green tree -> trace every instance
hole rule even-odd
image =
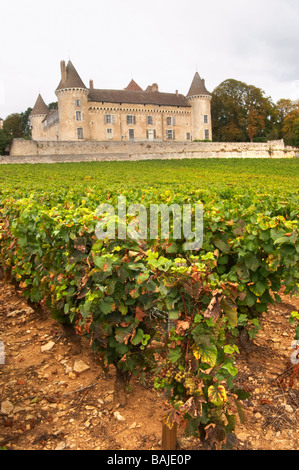
[[[58,109],[58,102],[56,101],[57,102],[52,102],[48,104],[48,108],[50,111],[54,109]]]
[[[25,112],[9,114],[3,122],[2,143],[8,140],[10,141],[14,138],[20,138],[31,139],[31,126],[29,117],[32,110],[31,106],[24,111]]]
[[[288,114],[285,116],[282,129],[283,135],[284,140],[287,145],[299,146],[299,105],[297,104],[295,108]]]
[[[25,138],[31,138],[31,125],[29,117],[32,110],[32,108],[30,107],[24,112],[20,113],[21,119],[21,126],[23,133],[22,137]]]
[[[12,138],[22,138],[24,133],[23,128],[23,117],[18,113],[13,113],[6,117],[6,118],[3,123],[3,129],[7,135],[12,136]]]
[[[212,112],[213,132],[214,140],[225,141],[231,140],[236,141],[245,141],[252,140],[256,137],[260,138],[265,137],[273,133],[273,127],[276,120],[276,108],[270,97],[266,97],[263,90],[252,85],[233,79],[227,79],[214,89],[212,96]]]
[[[6,149],[7,147],[10,143],[13,137],[7,134],[7,133],[4,129],[0,129],[0,155],[4,155],[6,153]]]

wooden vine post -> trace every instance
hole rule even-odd
[[[163,450],[176,450],[177,446],[177,425],[175,422],[171,430],[168,426],[163,423],[162,426],[162,446]]]

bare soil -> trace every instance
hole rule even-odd
[[[5,363],[0,366],[0,448],[11,450],[161,450],[162,429],[161,414],[166,399],[153,388],[151,377],[146,385],[132,380],[125,407],[121,407],[115,402],[113,393],[115,377],[114,367],[106,374],[101,368],[98,358],[84,338],[74,337],[70,331],[59,324],[40,308],[30,307],[13,285],[0,281],[0,340],[5,344]],[[261,320],[262,327],[253,341],[253,351],[249,358],[241,348],[236,364],[239,371],[236,382],[238,386],[250,392],[250,397],[243,402],[244,422],[237,420],[236,437],[232,448],[236,450],[297,450],[299,439],[298,417],[299,402],[298,377],[294,377],[294,368],[290,362],[291,346],[294,336],[294,327],[287,322],[291,311],[299,309],[299,299],[282,295],[283,303],[271,307]],[[204,450],[209,448],[195,438],[186,438],[180,430],[178,436],[178,450]],[[81,370],[79,361],[89,368]]]

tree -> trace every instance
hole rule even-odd
[[[288,114],[284,118],[282,130],[285,143],[289,145],[299,146],[299,105],[297,104],[295,108]]]
[[[48,108],[50,111],[54,109],[58,109],[58,102],[56,101],[57,102],[52,102],[48,104]]]
[[[3,130],[6,137],[2,137],[2,141],[6,141],[8,138],[10,142],[14,138],[20,138],[31,139],[31,126],[29,117],[32,110],[30,106],[26,111],[19,113],[14,113],[7,116],[3,123]]]
[[[4,155],[6,153],[6,149],[7,147],[10,143],[13,137],[7,134],[7,133],[4,129],[0,129],[0,155]]]
[[[236,91],[236,85],[238,82],[234,80],[227,80],[216,88],[212,94],[211,111],[212,116],[213,134],[214,140],[225,141],[242,141],[246,139],[246,136],[244,132],[244,117],[241,108],[238,104],[237,98],[232,91]]]
[[[19,138],[23,137],[23,119],[20,113],[14,113],[12,114],[11,114],[4,120],[3,125],[3,129],[7,135],[12,136],[12,138]]]
[[[270,97],[266,97],[263,91],[259,88],[234,79],[228,79],[221,83],[212,93],[212,111],[213,133],[215,140],[224,141],[230,140],[237,141],[245,141],[252,140],[256,137],[266,137],[272,132],[274,123],[276,122],[276,108]]]
[[[260,113],[252,106],[251,106],[249,110],[247,122],[247,132],[251,142],[253,142],[253,139],[260,129],[264,127],[265,125],[265,117]]]
[[[22,123],[21,125],[23,133],[23,138],[31,138],[31,125],[29,117],[32,110],[32,108],[30,107],[24,112],[23,112],[20,114]]]
[[[298,108],[298,103],[296,103],[289,99],[281,99],[277,102],[276,107],[277,105],[278,122],[283,125],[283,122],[286,116]]]

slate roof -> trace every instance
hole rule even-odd
[[[50,125],[55,123],[59,121],[59,114],[58,109],[52,109],[49,113],[43,120],[42,122],[46,122]]]
[[[145,91],[132,79],[126,88],[122,90],[100,89],[89,88],[88,101],[90,102],[113,103],[139,104],[148,105],[148,104],[164,106],[191,107],[187,98],[191,96],[204,94],[205,95],[211,95],[206,89],[204,80],[200,78],[198,72],[196,72],[186,98],[184,95],[176,93],[166,93],[157,91],[159,87],[154,91],[152,87],[148,87]],[[63,60],[61,64],[63,71],[61,80],[56,90],[67,88],[87,88],[81,79],[78,73],[70,60],[69,60],[66,66]]]
[[[66,78],[62,77],[60,82],[56,90],[58,90],[68,88],[87,88],[83,82],[75,68],[70,60],[69,60],[65,68],[66,70]]]
[[[123,103],[130,104],[147,104],[167,106],[179,106],[190,107],[190,104],[183,95],[174,93],[166,93],[154,91],[142,91],[127,89],[121,90],[93,89],[89,90],[88,100],[95,102]]]
[[[211,93],[207,91],[206,86],[205,88],[205,83],[204,79],[201,79],[197,71],[195,74],[189,90],[187,96],[188,97],[200,95],[211,95]]]
[[[48,115],[49,111],[49,108],[48,108],[40,94],[39,94],[35,104],[30,114],[31,115],[42,115],[40,114]]]
[[[141,87],[132,79],[128,85],[125,89],[127,90],[136,91],[143,91]]]

